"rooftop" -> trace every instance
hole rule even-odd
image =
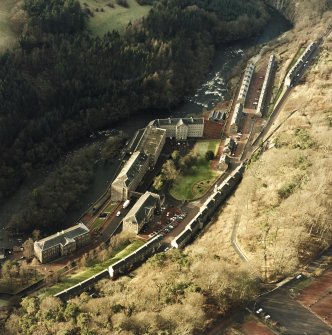
[[[145,153],[137,151],[135,151],[130,157],[129,159],[124,166],[115,180],[115,181],[126,176],[125,184],[128,186],[140,170],[142,166],[147,161],[148,157]]]
[[[74,238],[84,234],[89,233],[89,229],[82,223],[79,223],[79,224],[57,233],[40,240],[35,242],[41,250],[45,250],[60,244],[64,246],[65,245],[71,242],[74,242]]]
[[[146,127],[144,132],[136,148],[137,151],[144,151],[147,155],[155,153],[159,147],[159,146],[163,139],[166,135],[166,130],[150,125]]]
[[[153,124],[157,126],[175,125],[179,125],[183,123],[187,125],[194,124],[203,124],[204,122],[204,118],[195,118],[191,117],[189,118],[176,118],[158,119],[154,120]]]
[[[136,203],[127,214],[123,221],[130,218],[134,218],[136,224],[138,224],[143,221],[145,217],[149,214],[152,209],[153,211],[156,202],[161,200],[160,199],[159,195],[151,192],[147,192],[142,195]]]

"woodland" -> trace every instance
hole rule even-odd
[[[20,33],[18,46],[0,55],[0,199],[3,200],[14,193],[31,175],[35,169],[49,165],[59,160],[69,149],[94,131],[114,125],[117,121],[134,113],[148,113],[153,108],[165,108],[178,103],[202,81],[211,64],[216,46],[245,38],[258,32],[270,17],[262,1],[224,0],[205,1],[197,0],[164,0],[155,2],[149,14],[138,22],[129,23],[124,33],[110,32],[101,37],[92,37],[86,28],[89,17],[77,0],[24,0],[21,9]],[[21,216],[21,225],[27,230],[32,229],[30,220]],[[70,204],[62,206],[68,208]]]

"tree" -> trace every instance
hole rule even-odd
[[[162,174],[159,175],[154,178],[153,186],[156,191],[160,191],[163,188],[164,184],[164,178]]]
[[[23,251],[23,255],[27,260],[31,260],[34,256],[34,241],[30,238],[24,242],[23,245],[24,250]]]
[[[215,156],[214,157],[214,152],[210,150],[208,150],[205,155],[206,160],[209,161],[213,160]]]
[[[180,152],[178,150],[174,150],[171,155],[172,158],[175,163],[177,163],[180,157]]]
[[[168,160],[163,164],[162,169],[162,173],[165,179],[165,180],[172,181],[176,179],[179,174],[179,172],[176,168],[174,163],[172,160]]]

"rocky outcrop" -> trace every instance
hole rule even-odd
[[[275,8],[291,21],[295,23],[314,17],[320,17],[323,13],[327,11],[332,10],[332,0],[321,0],[317,1],[311,0],[266,0],[267,3]]]
[[[267,0],[268,4],[272,6],[282,13],[285,17],[287,17],[290,21],[295,22],[296,20],[296,13],[297,1],[295,0]]]

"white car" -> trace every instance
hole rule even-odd
[[[117,218],[118,217],[121,215],[121,211],[118,211],[116,214]]]
[[[271,316],[270,315],[266,315],[265,318],[266,320],[270,319]]]
[[[260,314],[263,310],[264,309],[260,308],[255,312],[258,314]]]

